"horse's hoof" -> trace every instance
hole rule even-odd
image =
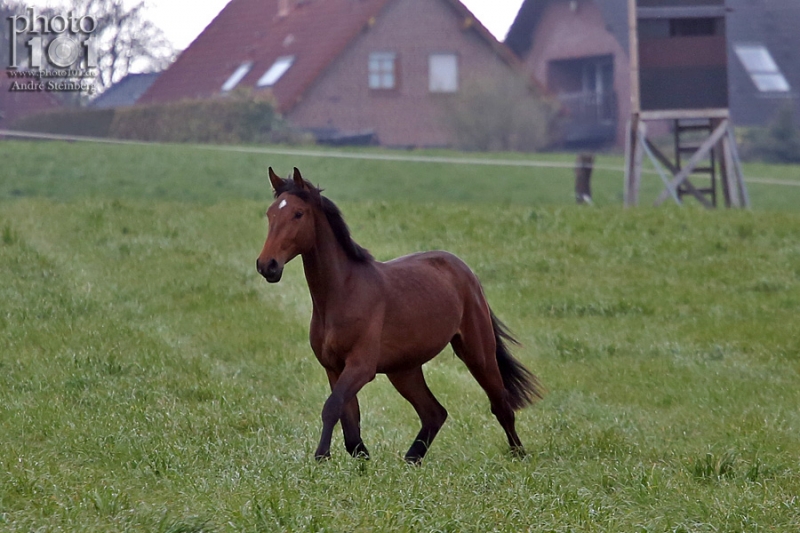
[[[362,443],[364,442],[360,442],[351,449],[348,450],[351,456],[357,459],[361,459],[368,460],[370,459],[370,455],[366,446]]]
[[[315,454],[315,459],[318,463],[322,463],[322,462],[330,459],[330,452],[325,453],[321,454],[319,453]]]
[[[515,446],[511,447],[510,452],[513,458],[519,459],[523,459],[527,456],[527,452],[525,450],[523,446]]]
[[[406,455],[404,459],[408,465],[415,466],[419,466],[422,464],[423,458],[422,456],[415,456],[417,455],[412,456]]]

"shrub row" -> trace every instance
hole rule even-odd
[[[779,108],[767,126],[763,128],[750,128],[744,131],[741,137],[741,151],[743,159],[752,160],[760,160],[770,163],[800,163],[800,131],[796,124],[796,113],[792,105],[787,104]]]
[[[202,100],[186,100],[163,104],[142,105],[113,109],[79,109],[54,111],[23,118],[12,125],[14,129],[33,132],[89,136],[160,142],[235,143],[292,142],[306,141],[299,134],[291,130],[278,113],[272,100],[263,98],[256,98],[247,93],[236,93],[228,97]]]

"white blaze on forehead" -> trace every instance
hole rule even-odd
[[[280,202],[279,206],[279,210],[280,209],[284,208],[287,204],[287,203],[286,199],[284,199]]]

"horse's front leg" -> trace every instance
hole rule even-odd
[[[356,358],[348,358],[344,368],[332,388],[332,393],[326,401],[322,411],[323,428],[319,444],[315,454],[317,460],[325,459],[330,456],[330,448],[333,430],[337,422],[342,418],[349,403],[354,400],[359,390],[375,377],[375,365],[366,363]]]
[[[357,395],[349,402],[345,404],[341,418],[342,429],[345,447],[347,451],[351,456],[356,457],[369,458],[369,454],[368,450],[364,444],[360,432],[360,412]],[[332,370],[326,370],[332,391],[338,381],[340,373]]]

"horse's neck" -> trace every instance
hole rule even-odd
[[[316,244],[313,250],[302,255],[304,270],[313,303],[322,310],[326,309],[328,305],[345,287],[345,283],[354,265],[336,239],[332,230],[323,215],[318,219],[316,233]]]

